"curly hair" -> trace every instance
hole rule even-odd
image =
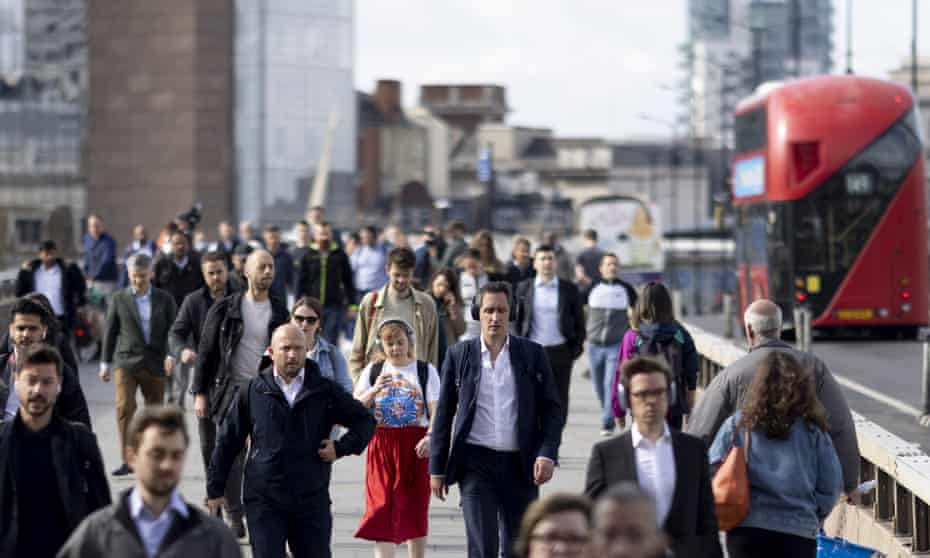
[[[827,415],[825,409],[817,397],[812,373],[801,365],[794,357],[784,351],[773,351],[763,359],[749,387],[742,408],[741,424],[750,429],[754,429],[763,433],[770,439],[787,439],[794,422],[801,417],[810,425],[815,426],[824,431],[828,430]]]

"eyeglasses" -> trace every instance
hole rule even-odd
[[[646,390],[634,392],[631,392],[631,397],[639,401],[644,401],[648,399],[659,399],[665,396],[667,389],[655,389],[653,390]]]
[[[294,321],[299,324],[304,323],[311,325],[316,324],[319,320],[318,316],[313,316],[299,315],[295,314],[293,317]]]
[[[548,533],[534,534],[530,535],[530,541],[548,546],[554,546],[561,543],[567,546],[579,546],[585,544],[589,541],[589,537],[577,534],[552,532]]]

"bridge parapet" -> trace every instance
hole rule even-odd
[[[861,458],[860,482],[876,481],[876,491],[866,495],[858,505],[838,504],[826,521],[825,529],[828,534],[842,537],[852,542],[876,549],[890,557],[907,557],[930,554],[930,457],[921,451],[918,445],[908,442],[870,421],[866,417],[853,412]],[[684,322],[694,339],[700,358],[700,387],[706,386],[725,367],[746,354],[746,350],[729,340]]]

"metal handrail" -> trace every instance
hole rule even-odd
[[[861,458],[860,482],[877,480],[877,489],[874,495],[866,495],[858,505],[859,509],[866,512],[871,508],[872,520],[889,531],[888,536],[905,554],[930,552],[930,461],[930,457],[921,450],[919,445],[908,442],[882,428],[858,413],[853,414]],[[708,332],[690,324],[682,323],[694,339],[700,362],[699,385],[704,388],[725,367],[747,354],[746,350],[736,345],[732,341]]]

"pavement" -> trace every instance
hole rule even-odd
[[[581,371],[587,367],[587,357],[583,356],[576,362],[571,389],[570,413],[561,448],[561,460],[552,480],[541,489],[542,495],[556,491],[580,492],[583,488],[585,468],[592,444],[600,439],[600,412],[590,380],[583,377]],[[364,479],[365,460],[364,455],[341,458],[334,466],[332,483],[330,489],[334,515],[333,554],[334,558],[372,557],[374,544],[352,537],[365,510]],[[108,474],[120,464],[114,406],[115,396],[113,383],[103,384],[97,376],[97,363],[81,365],[81,382],[90,406],[93,426],[98,438]],[[431,499],[430,516],[430,531],[426,555],[432,558],[461,557],[466,553],[464,524],[460,510],[457,488],[453,487],[445,502]],[[188,400],[188,429],[192,437],[191,446],[188,452],[180,491],[189,503],[201,505],[205,498],[205,475],[200,457],[195,415]],[[109,478],[114,496],[134,483],[133,477],[113,478]],[[242,540],[243,556],[251,556],[247,540]],[[399,548],[397,553],[406,553],[406,548]]]

